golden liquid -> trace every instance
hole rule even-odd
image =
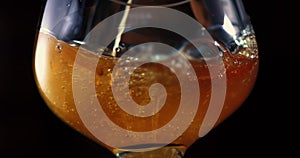
[[[166,102],[160,111],[153,116],[145,117],[139,117],[128,114],[120,108],[114,99],[111,87],[111,81],[112,71],[118,59],[103,56],[100,58],[96,69],[95,82],[96,95],[106,114],[114,123],[125,129],[133,131],[149,131],[157,129],[167,124],[178,111],[181,94],[179,82],[174,73],[168,68],[159,64],[151,63],[145,64],[137,68],[131,76],[129,86],[130,94],[134,101],[142,106],[150,102],[149,91],[150,85],[154,83],[161,83],[165,87],[167,94]],[[113,150],[112,148],[104,144],[94,137],[85,126],[81,120],[76,110],[74,103],[72,88],[72,79],[74,62],[78,48],[58,40],[54,37],[48,34],[40,33],[37,41],[35,59],[35,71],[37,84],[44,99],[51,110],[66,123],[81,133],[93,140],[107,147],[108,149]],[[256,47],[255,39],[246,39],[250,48],[253,47],[250,51],[245,49],[234,55],[228,53],[224,53],[223,60],[226,69],[227,83],[226,95],[225,102],[220,117],[215,125],[219,124],[236,110],[248,96],[255,82],[258,69],[258,57]],[[193,60],[191,63],[197,75],[200,90],[201,90],[198,110],[194,119],[190,125],[184,133],[172,143],[188,147],[199,138],[198,133],[205,114],[209,104],[211,92],[211,77],[207,68],[204,62]],[[180,127],[174,127],[175,130]]]

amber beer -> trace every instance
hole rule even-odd
[[[116,124],[125,129],[133,131],[149,131],[157,129],[167,124],[178,111],[181,93],[179,82],[174,73],[168,68],[160,64],[152,63],[145,64],[137,68],[131,76],[129,86],[129,92],[133,100],[141,106],[145,105],[151,101],[149,95],[149,87],[154,83],[160,83],[165,87],[167,94],[167,98],[163,107],[159,112],[152,116],[146,117],[139,117],[128,114],[119,107],[114,98],[111,87],[112,81],[112,71],[117,62],[116,58],[105,56],[100,57],[96,70],[95,81],[96,95],[103,109],[108,117]],[[79,47],[58,40],[53,36],[49,34],[40,32],[36,46],[35,63],[36,79],[39,89],[49,108],[65,122],[69,125],[93,140],[105,145],[94,137],[85,126],[77,113],[72,91],[72,81],[74,62]],[[224,53],[223,60],[226,69],[227,83],[226,95],[224,105],[220,116],[216,124],[220,123],[237,109],[246,99],[253,87],[258,69],[258,58],[256,45],[254,37],[248,36],[246,40],[249,49],[241,49],[237,54]],[[172,143],[188,147],[199,137],[198,133],[205,114],[208,107],[211,94],[211,79],[219,76],[210,76],[207,66],[204,61],[196,60],[189,60],[197,75],[199,86],[201,92],[198,110],[194,119],[184,133]],[[181,127],[174,127],[175,130]]]

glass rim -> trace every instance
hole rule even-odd
[[[172,7],[181,5],[189,2],[191,0],[179,0],[179,2],[169,3],[153,4],[145,4],[137,3],[133,3],[129,2],[132,0],[128,0],[127,2],[124,2],[120,0],[109,0],[111,1],[118,4],[125,5],[133,7],[146,6],[153,6],[168,7]]]

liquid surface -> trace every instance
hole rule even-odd
[[[181,94],[179,82],[176,76],[168,67],[154,63],[145,64],[139,67],[130,75],[129,94],[136,103],[142,106],[152,101],[149,95],[149,87],[155,83],[159,83],[163,85],[166,90],[167,96],[165,104],[155,115],[146,117],[139,117],[131,115],[127,113],[119,107],[114,98],[111,87],[112,81],[111,77],[113,69],[117,62],[116,58],[102,56],[99,59],[95,76],[95,88],[97,98],[109,119],[122,128],[127,130],[141,132],[149,131],[163,127],[171,120],[178,111]],[[94,137],[85,126],[79,116],[74,103],[72,79],[73,74],[74,62],[79,48],[68,44],[58,40],[53,36],[40,32],[36,46],[35,63],[35,72],[37,84],[42,95],[50,109],[60,118],[69,125],[81,133],[93,140],[105,146],[111,150],[114,150]],[[228,53],[224,53],[223,60],[226,70],[227,82],[225,102],[220,116],[216,124],[217,125],[233,113],[245,100],[252,89],[255,82],[258,68],[258,58],[256,45],[254,37],[246,37],[245,40],[250,49],[242,49],[237,53],[233,55]],[[201,91],[199,105],[194,119],[190,125],[181,136],[171,143],[188,147],[199,138],[199,130],[210,101],[211,93],[211,79],[224,76],[222,72],[215,76],[210,76],[207,66],[204,61],[191,60],[190,62],[195,70],[199,84],[194,86],[199,86]],[[82,75],[89,67],[82,67]],[[127,71],[119,71],[120,76]],[[181,127],[174,127],[175,130]],[[115,139],[112,135],[110,139]]]

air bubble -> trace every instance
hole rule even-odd
[[[62,47],[59,43],[57,46],[56,44],[56,49],[60,54],[62,51]]]
[[[120,47],[116,47],[118,48],[115,48],[116,53],[120,53],[122,49]]]
[[[123,67],[123,71],[128,71],[128,67]]]
[[[219,73],[218,76],[220,79],[223,78],[223,74],[221,73]]]
[[[252,54],[251,56],[250,54],[250,58],[253,59],[256,57],[256,56]]]

